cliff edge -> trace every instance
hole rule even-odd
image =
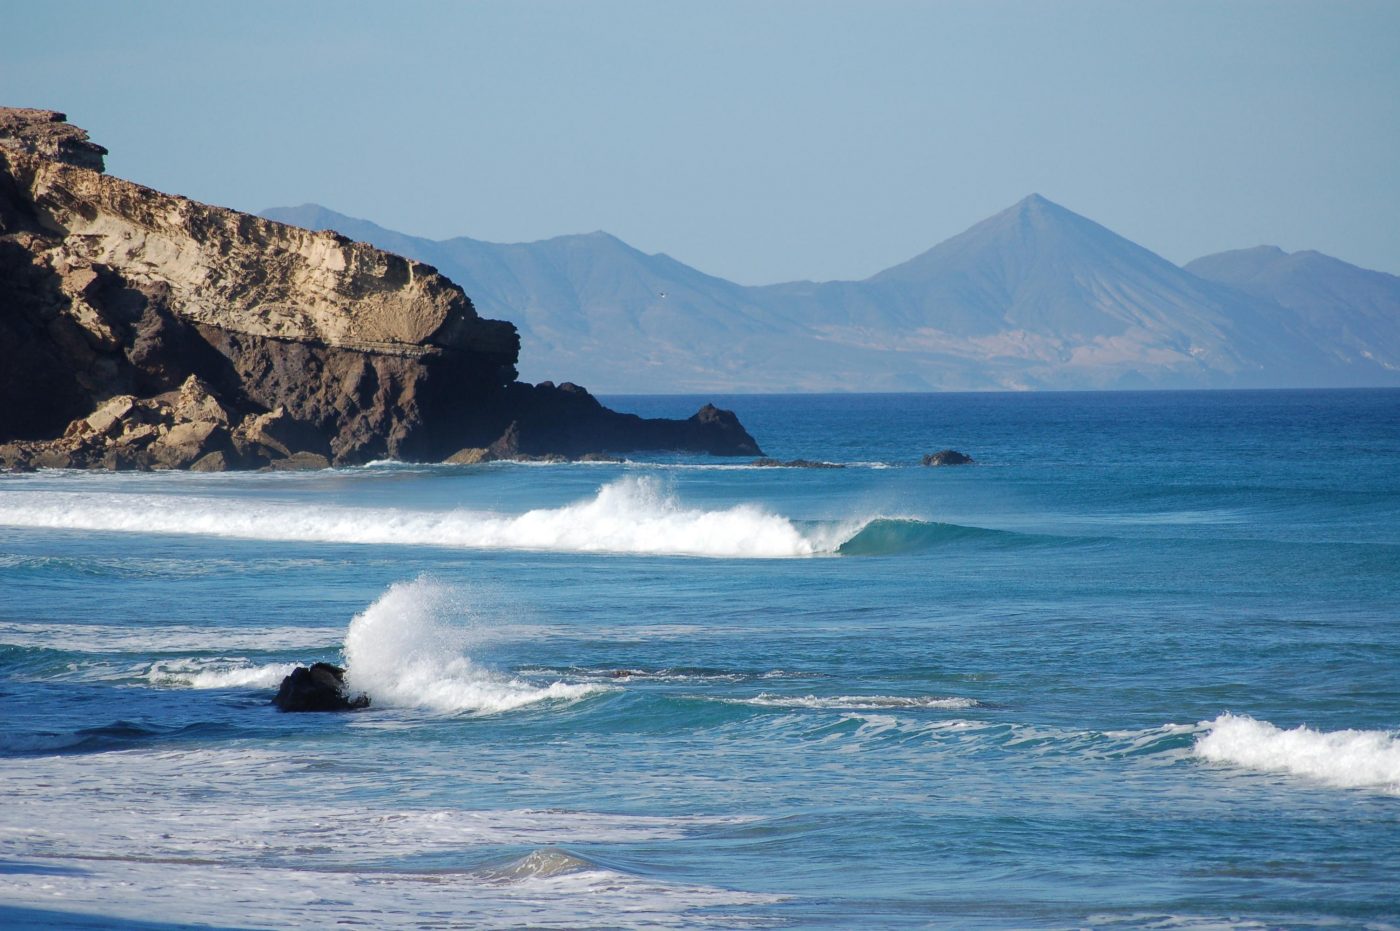
[[[227,468],[353,464],[381,458],[428,461],[516,456],[576,456],[644,449],[675,449],[737,455],[756,455],[758,447],[732,414],[708,407],[686,421],[647,420],[610,411],[577,386],[515,382],[519,340],[513,324],[480,318],[463,290],[431,267],[328,232],[315,232],[164,193],[104,174],[104,150],[55,111],[0,108],[0,467]]]

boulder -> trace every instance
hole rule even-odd
[[[16,471],[32,471],[33,467],[29,462],[29,455],[25,447],[17,443],[0,444],[0,468]]]
[[[229,410],[215,395],[207,384],[196,375],[191,374],[182,384],[171,406],[174,417],[179,420],[195,422],[211,422],[228,428],[232,422]]]
[[[114,435],[121,432],[125,421],[133,412],[135,405],[135,398],[129,395],[120,395],[106,401],[84,419],[76,421],[69,429],[71,434],[90,433],[107,436]],[[86,429],[81,428],[81,424],[86,424]]]
[[[103,454],[99,461],[102,468],[112,471],[145,471],[149,469],[148,460],[142,452],[128,449],[115,448],[109,450]],[[196,463],[194,468],[198,469],[200,464]]]
[[[934,453],[923,455],[922,460],[922,466],[947,466],[973,464],[975,460],[971,457],[958,451],[950,449],[945,449]]]
[[[472,465],[490,461],[491,457],[488,450],[482,447],[465,447],[450,456],[444,461],[449,464]]]
[[[28,464],[37,469],[64,469],[76,467],[77,463],[75,457],[71,452],[58,448],[39,450],[28,460]]]
[[[310,471],[330,468],[331,464],[328,458],[321,454],[309,452],[297,452],[285,458],[272,460],[269,464],[268,468],[273,471]]]
[[[148,452],[152,467],[159,469],[183,469],[191,466],[213,452],[231,452],[232,448],[229,432],[223,425],[210,421],[177,423],[150,445]]]
[[[271,702],[281,710],[291,712],[351,711],[368,707],[371,701],[365,694],[350,695],[345,682],[345,669],[328,663],[319,662],[307,667],[298,667],[282,680],[278,692]]]
[[[223,451],[215,451],[207,454],[198,459],[189,467],[192,472],[223,472],[236,468],[237,457],[231,454]]]

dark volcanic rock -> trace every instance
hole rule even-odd
[[[520,340],[513,324],[480,318],[465,293],[433,268],[327,232],[313,232],[163,193],[102,174],[101,150],[54,112],[0,109],[0,422],[1,466],[217,469],[355,464],[383,458],[434,461],[479,449],[486,458],[568,458],[644,449],[672,449],[726,455],[762,455],[733,414],[708,405],[688,420],[649,420],[609,410],[576,384],[530,386],[514,381]],[[106,410],[118,398],[122,411]]]
[[[845,468],[844,464],[802,459],[788,460],[784,461],[770,458],[760,458],[749,464],[758,467],[820,469],[836,469]]]
[[[950,449],[946,449],[934,453],[923,455],[922,460],[922,466],[946,466],[972,464],[976,461],[966,454]]]
[[[641,450],[669,450],[701,452],[717,455],[763,455],[761,450],[732,412],[707,405],[687,420],[648,419],[607,409],[583,388],[568,382],[558,385],[548,382],[533,386],[516,382],[499,393],[497,409],[512,415],[490,442],[463,448],[445,457],[445,461],[464,464],[502,460],[540,461],[597,460],[611,458],[613,454]]]
[[[283,679],[278,692],[271,702],[281,710],[291,712],[316,712],[357,710],[368,707],[370,703],[369,697],[362,694],[350,696],[344,681],[345,670],[331,664],[318,662],[309,667],[298,667]]]

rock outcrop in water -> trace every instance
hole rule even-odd
[[[840,469],[845,468],[844,464],[805,459],[781,460],[770,458],[760,458],[748,464],[752,466],[764,468],[783,468],[806,469]]]
[[[328,232],[313,232],[160,192],[103,174],[103,149],[53,111],[0,109],[0,467],[185,468],[315,467],[385,458],[438,461],[462,450],[514,446],[524,455],[568,457],[643,449],[676,449],[726,455],[759,455],[758,447],[732,414],[708,406],[687,421],[648,420],[611,411],[578,386],[515,382],[519,338],[512,323],[481,319],[462,290],[431,267]]]
[[[923,455],[921,465],[934,467],[972,464],[976,461],[970,456],[952,449],[945,449],[937,452]]]
[[[291,712],[315,712],[348,711],[366,708],[371,704],[368,696],[361,694],[351,695],[345,681],[345,669],[328,663],[318,662],[309,667],[296,667],[281,683],[278,692],[271,702],[281,710]]]

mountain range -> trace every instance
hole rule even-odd
[[[462,237],[438,241],[406,235],[311,204],[265,210],[263,217],[315,230],[327,230],[430,264],[464,287],[481,315],[510,320],[520,328],[522,378],[566,377],[604,393],[1263,387],[1400,386],[1400,278],[1312,252],[1292,253],[1268,246],[1209,255],[1181,267],[1040,195],[1033,195],[931,249],[864,280],[745,286],[703,273],[664,254],[646,254],[604,232],[568,235],[531,243],[499,244]]]

